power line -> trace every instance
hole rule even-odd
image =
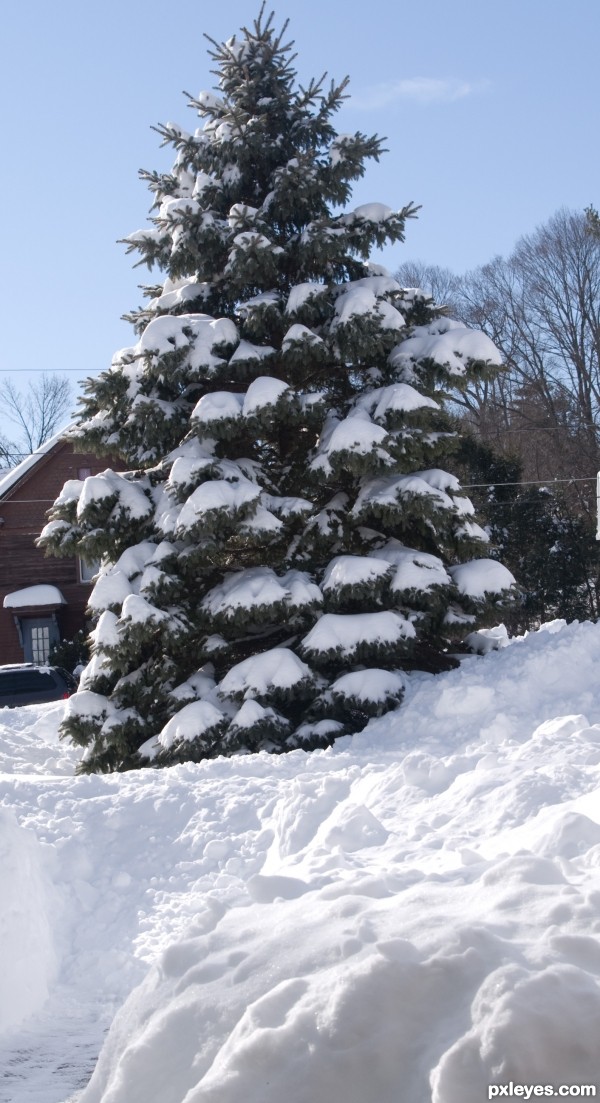
[[[572,478],[538,480],[528,481],[500,482],[473,484],[461,484],[460,489],[487,488],[491,488],[503,486],[529,486],[533,485],[550,486],[559,483],[564,483],[568,484],[578,482],[596,482],[596,477],[570,477]]]
[[[499,482],[483,484],[461,484],[460,490],[479,488],[489,488],[519,486],[551,486],[557,483],[596,482],[596,477],[583,478],[564,479],[542,480],[519,482]],[[6,504],[33,504],[54,503],[56,499],[7,499]],[[500,505],[517,505],[520,503],[494,503]]]
[[[7,373],[12,375],[16,375],[28,373],[32,373],[40,375],[60,375],[66,372],[76,372],[81,373],[83,369],[66,367],[58,369],[28,368],[20,368],[16,369],[12,368],[0,368],[0,373]],[[98,369],[102,371],[107,369]]]
[[[598,426],[591,423],[582,422],[575,426],[565,425],[525,427],[504,427],[500,430],[496,430],[494,439],[498,439],[506,434],[511,433],[544,432],[566,432],[577,433],[585,429],[593,429],[598,432]],[[489,435],[493,436],[493,431],[489,431]]]

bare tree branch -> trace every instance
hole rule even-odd
[[[54,435],[67,420],[72,399],[72,393],[69,381],[64,377],[55,374],[43,376],[39,382],[33,383],[23,392],[10,379],[0,385],[0,404],[3,414],[18,427],[19,435],[15,443],[4,439],[0,440],[0,461],[5,461],[7,466],[14,466],[19,460],[19,454],[26,455],[32,453]]]
[[[502,354],[506,369],[491,380],[478,379],[456,402],[477,437],[505,455],[519,457],[524,480],[581,477],[593,478],[600,467],[600,219],[593,207],[584,212],[558,211],[548,222],[520,240],[508,259],[499,257],[460,278],[447,270],[417,263],[406,264],[396,273],[401,282],[418,283],[437,300],[448,303],[450,313],[456,318],[483,331],[493,340]],[[582,508],[588,513],[596,505],[589,500]]]
[[[430,294],[437,306],[445,308],[450,315],[458,318],[461,307],[462,279],[449,269],[433,265],[429,265],[419,261],[407,261],[402,264],[395,274],[395,278],[404,287],[420,288]]]

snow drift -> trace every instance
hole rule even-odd
[[[51,881],[44,867],[45,855],[35,836],[18,825],[13,815],[4,809],[0,809],[0,881],[2,897],[0,912],[0,939],[2,970],[0,1009],[0,1033],[19,1024],[41,1006],[47,1000],[56,969],[56,955],[50,915],[56,903]]]
[[[488,1084],[600,1085],[600,626],[556,624],[441,676],[410,675],[403,707],[323,752],[247,756],[104,777],[35,776],[27,770],[28,743],[19,764],[16,729],[14,774],[0,778],[0,798],[54,855],[53,884],[62,901],[53,937],[62,957],[47,1008],[65,1029],[55,1048],[57,1064],[72,1047],[74,1027],[66,1011],[78,1000],[84,1022],[95,1020],[97,1050],[118,998],[122,1002],[80,1103],[302,1103],[315,1100],[391,1103],[475,1103],[488,1098]],[[40,1103],[63,1103],[47,1076]],[[11,1085],[10,1103],[29,1103],[25,1088]],[[48,1029],[42,1012],[29,1020],[31,1033]]]

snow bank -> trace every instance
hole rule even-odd
[[[0,881],[3,905],[0,910],[0,945],[2,981],[0,985],[0,1033],[15,1027],[35,1011],[46,1001],[57,964],[52,927],[49,918],[52,907],[56,906],[51,881],[46,869],[47,859],[35,836],[18,825],[14,816],[4,809],[0,809]]]
[[[81,754],[80,750],[58,739],[58,728],[64,713],[65,702],[27,706],[16,709],[0,708],[0,775],[38,774],[59,776],[63,775],[71,779]]]
[[[405,704],[327,751],[239,757],[121,775],[69,778],[24,773],[31,744],[19,745],[19,709],[11,712],[0,732],[20,756],[20,776],[0,775],[0,799],[55,857],[48,868],[65,907],[51,920],[61,960],[48,1004],[58,1068],[76,1050],[72,1006],[95,1025],[97,1050],[117,1000],[123,1000],[81,1103],[303,1103],[310,1101],[401,1103],[481,1103],[490,1084],[598,1084],[600,1021],[600,626],[555,624],[441,676],[407,675]],[[267,659],[257,671],[240,667],[237,693],[269,674]],[[38,1103],[59,1103],[49,1076]],[[29,882],[19,887],[22,916],[31,902]],[[36,1019],[38,1033],[30,1048],[42,1052],[42,1019]],[[28,1103],[28,1096],[12,1091],[11,1103]]]
[[[598,1074],[597,1036],[600,1025],[600,939],[589,923],[599,885],[600,823],[600,696],[594,675],[600,652],[600,628],[588,625],[533,636],[438,679],[413,678],[408,702],[395,718],[385,717],[329,753],[237,761],[209,764],[203,772],[205,791],[219,778],[221,799],[230,807],[229,827],[235,824],[230,786],[254,800],[252,862],[244,869],[232,839],[194,836],[212,866],[244,880],[246,896],[233,902],[214,892],[203,895],[193,919],[168,948],[117,1017],[96,1073],[81,1103],[136,1103],[159,1097],[162,1103],[269,1103],[315,1099],[362,1103],[366,1099],[473,1103],[487,1096],[487,1083],[591,1083]],[[558,719],[576,703],[590,714]]]

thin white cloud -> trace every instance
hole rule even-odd
[[[436,103],[447,103],[457,101],[482,90],[488,83],[484,81],[474,83],[458,80],[447,80],[424,77],[411,78],[379,83],[371,86],[352,96],[353,106],[367,110],[380,108],[398,101],[410,101],[425,105]]]

